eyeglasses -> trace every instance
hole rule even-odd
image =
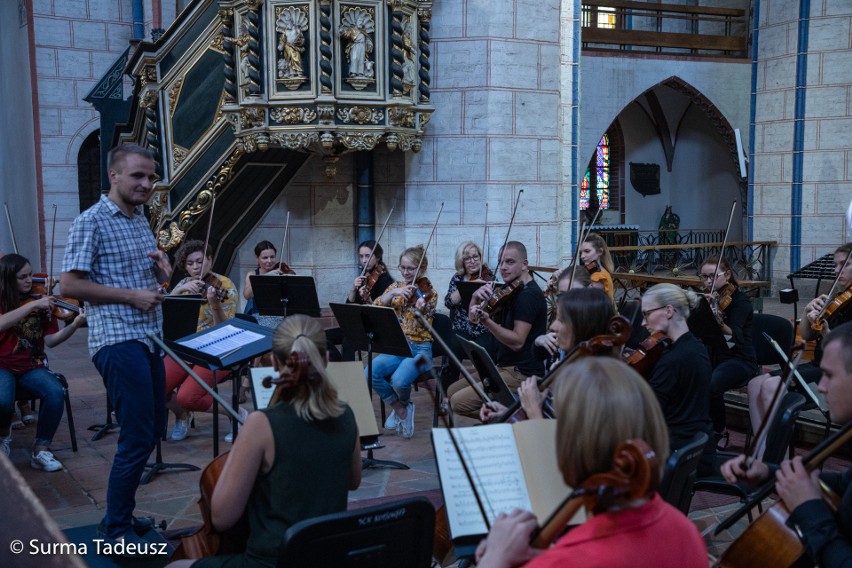
[[[398,268],[400,272],[413,272],[417,270],[417,267],[405,267],[399,264]]]
[[[473,256],[469,256],[463,257],[462,261],[466,263],[469,262],[477,262],[481,259],[479,255],[475,255]]]
[[[700,274],[698,275],[700,279],[705,281],[708,280],[712,280],[719,276],[720,276],[724,274],[724,272],[720,272],[717,274]]]
[[[658,307],[643,311],[642,312],[643,317],[647,320],[650,314],[654,312],[668,307],[668,305],[664,305]]]

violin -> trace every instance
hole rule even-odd
[[[432,299],[433,289],[432,284],[426,276],[415,279],[413,284],[416,288],[416,293],[412,295],[409,301],[409,305],[414,305],[420,297],[427,303]]]
[[[221,302],[223,302],[227,299],[228,291],[224,289],[222,280],[210,272],[202,279],[203,284],[202,287],[202,303],[208,302],[206,295],[209,288],[214,288],[217,299]]]
[[[285,262],[281,261],[273,270],[277,269],[281,274],[296,275],[296,272]]]
[[[629,340],[632,330],[630,322],[624,316],[613,316],[608,323],[608,334],[595,336],[574,346],[561,361],[555,364],[545,376],[538,381],[539,391],[543,391],[550,386],[558,371],[564,364],[572,362],[584,355],[593,355],[604,349],[622,346]],[[526,418],[519,399],[494,421],[500,423],[513,423]]]
[[[660,470],[659,461],[655,453],[645,441],[640,439],[632,439],[621,443],[616,449],[612,468],[608,471],[591,475],[579,485],[541,527],[532,533],[529,544],[534,548],[547,549],[562,532],[581,506],[596,515],[607,511],[616,505],[625,504],[644,498],[651,498],[656,491],[660,480]]]
[[[360,289],[359,292],[362,301],[366,303],[370,301],[370,294],[372,289],[376,284],[378,280],[385,272],[385,268],[383,263],[377,262],[372,271],[368,274],[364,284]]]
[[[639,347],[631,353],[623,355],[623,361],[645,378],[650,379],[652,373],[655,365],[664,352],[666,348],[672,344],[671,339],[662,332],[655,332],[640,343]]]
[[[465,275],[464,280],[471,281],[492,281],[496,279],[494,275],[487,266],[483,265],[480,272],[479,270],[476,275],[470,274]]]
[[[736,286],[732,283],[728,282],[718,290],[710,293],[710,306],[717,321],[721,326],[724,322],[724,313],[731,304],[733,294],[736,290]]]
[[[79,314],[81,310],[79,301],[69,298],[58,296],[53,297],[54,302],[51,311],[51,315],[56,318],[63,321],[72,320]],[[49,295],[47,283],[50,278],[45,274],[34,274],[32,278],[32,286],[29,298],[25,299],[22,303],[22,305]]]
[[[491,297],[480,307],[480,311],[490,315],[502,309],[513,298],[515,293],[519,290],[522,284],[520,277],[511,283],[495,290]],[[479,317],[475,317],[476,321],[470,320],[475,324],[479,323]]]
[[[762,565],[766,566],[785,567],[796,565],[805,553],[804,547],[796,532],[786,524],[790,513],[783,502],[779,500],[752,522],[746,529],[730,546],[722,556],[717,565],[721,567],[740,567]],[[803,459],[803,463],[809,472],[818,467],[829,457],[852,438],[852,422],[848,422],[843,428],[809,452]],[[714,536],[729,528],[748,511],[771,494],[774,490],[776,479],[772,475],[770,480],[760,489],[738,510],[716,527]],[[824,498],[828,499],[830,507],[837,496],[823,486]]]
[[[817,320],[811,324],[811,330],[818,332],[822,332],[827,321],[836,311],[844,309],[849,306],[852,299],[852,284],[846,290],[837,295],[825,304],[821,313]]]

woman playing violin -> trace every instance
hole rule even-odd
[[[403,279],[390,285],[381,296],[377,297],[373,304],[393,307],[411,349],[412,357],[401,357],[382,353],[373,360],[373,376],[367,378],[372,384],[373,389],[392,410],[384,425],[387,430],[401,431],[403,438],[412,438],[414,431],[414,403],[410,401],[411,386],[419,374],[415,360],[418,355],[424,355],[430,362],[432,358],[432,335],[415,319],[414,310],[419,310],[431,325],[437,303],[437,293],[423,275],[428,267],[428,260],[424,255],[424,246],[406,248],[399,258],[399,270]]]
[[[659,331],[670,338],[672,343],[662,354],[654,367],[649,383],[660,402],[669,431],[671,450],[675,451],[690,442],[698,432],[705,432],[709,437],[712,433],[712,424],[709,414],[709,395],[712,370],[706,348],[689,330],[686,319],[701,299],[696,293],[684,290],[672,284],[664,283],[651,286],[640,299],[644,325],[651,335]],[[715,453],[715,444],[707,443],[699,464],[699,475],[706,474],[712,471]]]
[[[247,301],[243,313],[251,315],[256,314],[257,310],[254,303],[254,296],[251,284],[250,277],[254,275],[281,275],[285,273],[281,269],[281,263],[276,260],[277,255],[277,251],[274,245],[268,239],[260,242],[255,246],[254,250],[257,260],[257,268],[251,271],[246,274],[244,283],[243,296]]]
[[[583,264],[589,271],[592,277],[592,285],[602,287],[612,300],[614,298],[614,286],[611,274],[614,270],[614,265],[606,243],[602,236],[596,233],[589,233],[580,247],[580,257]]]
[[[616,315],[611,300],[602,290],[594,288],[575,288],[559,294],[557,301],[557,316],[551,324],[548,333],[536,338],[534,349],[536,356],[540,358],[542,350],[556,357],[557,362],[578,344],[594,337],[608,334],[609,320]],[[542,407],[547,395],[539,391],[538,384],[539,377],[533,376],[526,379],[518,389],[517,393],[527,417],[531,419],[544,417]],[[505,412],[506,408],[496,402],[481,407],[480,416],[483,422],[488,422]],[[597,353],[603,356],[616,356],[612,349],[604,349]]]
[[[54,300],[51,296],[32,297],[32,269],[28,260],[17,254],[8,254],[0,258],[0,449],[8,458],[10,454],[11,428],[16,392],[24,391],[41,400],[36,436],[30,462],[34,469],[51,472],[61,470],[63,466],[51,453],[50,445],[64,412],[64,388],[58,379],[47,367],[45,347],[55,347],[66,340],[85,323],[86,317],[83,309],[72,323],[59,330],[57,320],[51,314]]]
[[[388,287],[393,283],[393,279],[383,261],[383,248],[373,240],[366,240],[359,244],[358,251],[360,267],[365,275],[356,277],[346,303],[356,303],[361,304],[373,301],[383,294]],[[367,285],[372,282],[371,286]]]
[[[755,352],[752,342],[752,328],[753,306],[746,293],[742,291],[728,261],[715,255],[706,259],[700,269],[699,276],[705,285],[722,333],[728,337],[728,349],[710,356],[713,369],[710,388],[710,413],[714,429],[716,441],[726,440],[724,393],[728,390],[744,386],[758,371]]]
[[[449,310],[453,335],[453,340],[450,344],[456,357],[460,360],[464,359],[465,353],[460,343],[454,339],[456,334],[465,339],[474,340],[488,333],[483,324],[473,324],[468,317],[468,305],[464,304],[458,289],[458,282],[480,280],[484,282],[494,281],[495,277],[485,265],[481,248],[472,241],[465,241],[457,247],[455,255],[455,264],[456,272],[451,278],[444,303]],[[452,365],[448,365],[441,373],[442,385],[445,390],[454,382],[458,380],[460,371]]]
[[[295,315],[282,320],[272,337],[274,366],[282,381],[277,380],[276,404],[249,415],[236,440],[212,495],[211,510],[214,529],[221,531],[233,527],[243,515],[247,515],[250,530],[246,551],[242,554],[171,563],[171,567],[184,568],[277,566],[278,550],[288,528],[300,520],[347,510],[347,491],[359,488],[361,477],[361,458],[357,427],[351,409],[339,399],[326,374],[327,359],[325,334],[320,325],[308,316]]]
[[[807,383],[817,383],[822,375],[820,365],[823,354],[823,337],[833,328],[852,320],[852,301],[833,312],[825,321],[822,331],[815,331],[813,327],[820,317],[826,304],[830,299],[823,293],[808,303],[804,310],[804,315],[799,324],[799,333],[804,341],[816,340],[816,344],[812,361],[797,366],[797,371]],[[753,431],[757,432],[780,382],[780,370],[755,377],[748,383],[749,410]],[[852,286],[852,260],[847,264],[847,257],[852,251],[852,243],[846,243],[835,250],[833,257],[834,270],[837,278],[836,289],[842,292]],[[786,390],[782,390],[782,397]]]
[[[172,291],[171,295],[202,294],[206,299],[199,309],[197,331],[201,331],[235,317],[238,301],[238,294],[233,282],[227,277],[211,272],[212,258],[209,254],[204,258],[205,244],[199,240],[185,241],[176,254],[176,264],[184,269],[188,275],[179,282]],[[169,409],[175,414],[175,426],[170,436],[173,441],[183,440],[188,434],[188,427],[191,421],[191,412],[208,412],[212,406],[213,399],[194,379],[187,380],[189,375],[170,357],[165,357],[166,391]],[[214,372],[195,364],[192,369],[212,388],[215,382]]]
[[[730,483],[745,482],[755,484],[768,480],[773,473],[777,479],[775,489],[791,514],[787,525],[796,529],[811,560],[823,568],[848,566],[852,555],[852,469],[839,473],[821,473],[817,467],[811,472],[803,463],[801,456],[783,462],[779,467],[754,460],[746,469],[746,456],[741,455],[722,465],[722,474]],[[845,424],[852,420],[852,321],[834,328],[822,341],[821,374],[818,389],[824,396],[833,421],[839,424]],[[820,481],[841,497],[838,509],[835,513],[823,498]]]
[[[611,508],[593,516],[558,540],[554,546],[542,551],[529,547],[530,535],[538,523],[532,513],[518,510],[498,515],[488,536],[477,549],[477,567],[482,568],[500,568],[524,565],[530,568],[560,567],[703,568],[708,564],[705,543],[693,523],[654,492],[635,500],[617,501]],[[614,469],[613,457],[618,446],[627,439],[643,439],[655,453],[660,469],[665,462],[669,445],[665,422],[659,405],[646,381],[622,362],[606,357],[585,357],[559,370],[555,391],[557,417],[556,450],[558,464],[566,484],[576,488],[593,475],[607,473]]]

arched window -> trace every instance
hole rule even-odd
[[[610,218],[610,222],[623,223],[624,215],[623,205],[624,201],[623,174],[623,141],[620,129],[616,121],[601,138],[591,159],[586,170],[580,186],[580,210],[587,210],[590,206],[606,211],[617,212],[617,219]]]
[[[80,148],[77,161],[78,167],[78,187],[80,208],[81,212],[87,209],[98,201],[102,192],[101,181],[100,131],[95,129],[84,141]]]

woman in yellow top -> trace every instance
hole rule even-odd
[[[200,307],[197,327],[197,331],[201,331],[234,317],[238,306],[238,293],[232,281],[227,277],[211,272],[212,259],[210,255],[204,258],[204,243],[199,240],[191,240],[184,243],[178,250],[175,257],[176,265],[183,267],[188,275],[178,283],[172,291],[171,295],[202,294],[206,300]],[[167,356],[165,360],[167,405],[176,417],[175,426],[169,438],[174,441],[183,440],[187,435],[192,411],[208,412],[212,405],[212,397],[194,380],[187,381],[188,375],[177,362]],[[213,372],[197,365],[192,368],[210,387],[214,386],[215,381]],[[218,280],[219,287],[206,284],[203,275],[212,281]]]
[[[392,410],[385,423],[385,428],[402,432],[403,437],[410,438],[414,431],[414,404],[409,400],[411,387],[419,374],[415,360],[418,355],[426,356],[431,365],[432,353],[432,335],[415,319],[414,310],[420,310],[431,324],[437,304],[437,293],[430,284],[423,286],[429,290],[424,294],[416,284],[426,271],[428,263],[422,244],[405,250],[399,257],[399,269],[403,279],[390,285],[383,294],[374,300],[374,304],[393,307],[410,346],[413,357],[401,357],[382,353],[374,358],[372,366],[373,376],[371,380],[373,389]]]
[[[592,287],[602,287],[609,297],[614,300],[614,288],[611,274],[614,270],[614,264],[605,241],[602,236],[596,233],[589,233],[582,244],[580,250],[580,258],[583,265],[591,272]]]

